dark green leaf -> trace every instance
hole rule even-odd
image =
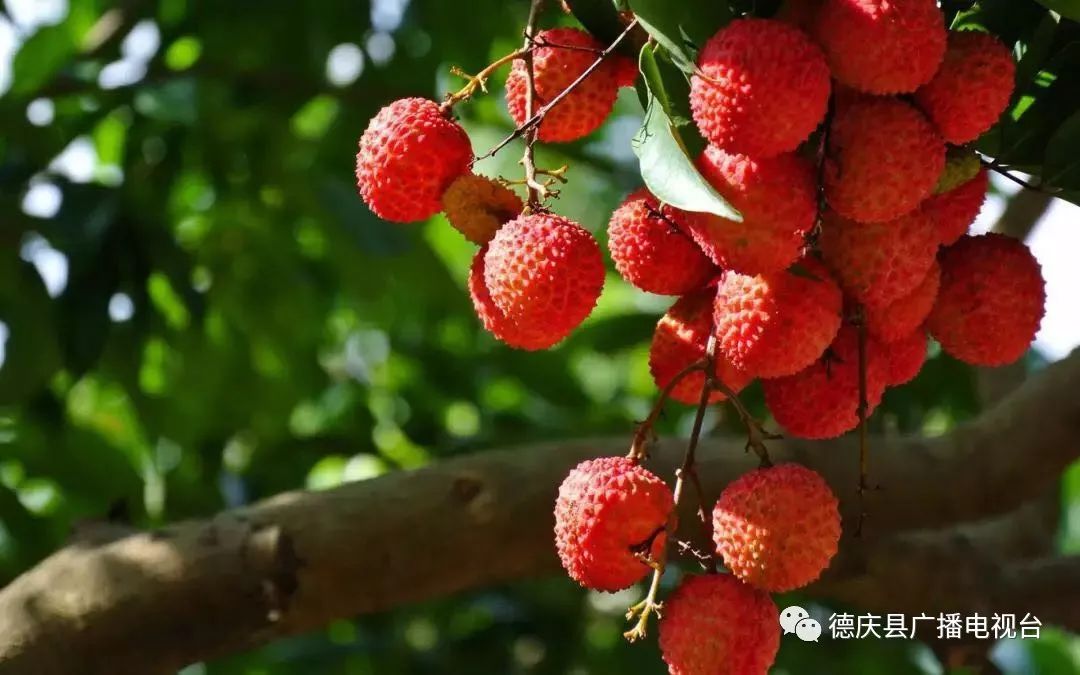
[[[671,56],[674,62],[685,72],[693,72],[697,49],[732,18],[731,10],[726,3],[713,0],[689,0],[682,2],[671,2],[667,0],[630,0],[629,4],[646,30]]]
[[[1037,0],[1044,6],[1056,12],[1062,16],[1076,21],[1080,21],[1080,0]]]
[[[1076,110],[1050,137],[1047,147],[1043,177],[1046,184],[1058,187],[1073,189],[1080,189],[1080,110]]]

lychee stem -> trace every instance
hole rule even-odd
[[[655,437],[654,428],[672,391],[684,378],[695,372],[704,371],[708,363],[706,359],[701,359],[688,365],[676,374],[661,391],[647,418],[638,425],[633,438],[630,450],[627,455],[629,459],[640,461],[648,458],[648,449]]]
[[[532,0],[528,18],[524,33],[523,59],[525,66],[526,83],[525,96],[525,115],[527,120],[534,118],[534,107],[536,96],[533,52],[530,48],[535,39],[537,19],[544,0]],[[548,194],[547,187],[537,181],[534,159],[534,146],[537,139],[539,123],[525,130],[525,148],[522,160],[525,176],[524,180],[527,192],[527,210],[532,211],[539,209],[541,202]]]
[[[448,94],[441,107],[442,112],[447,113],[457,104],[471,98],[478,89],[487,93],[486,82],[498,68],[523,56],[528,49],[522,48],[501,57],[487,66],[475,75],[469,75],[455,66],[451,73],[467,78],[467,84],[455,93]]]

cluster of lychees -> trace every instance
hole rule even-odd
[[[451,116],[452,97],[445,104],[418,98],[398,100],[381,110],[361,137],[356,172],[359,194],[376,215],[395,222],[421,221],[443,211],[451,224],[480,248],[473,262],[468,284],[475,311],[486,329],[509,346],[531,350],[547,349],[562,340],[590,314],[601,292],[605,275],[602,254],[593,235],[578,224],[534,204],[531,209],[504,183],[472,173],[473,153],[465,131]],[[532,61],[535,112],[562,94],[563,98],[543,113],[535,137],[542,142],[568,142],[586,136],[601,126],[613,109],[619,87],[632,85],[636,76],[636,64],[615,54],[599,63],[579,84],[569,87],[595,63],[604,47],[586,32],[571,27],[539,31],[528,48]],[[517,124],[526,124],[527,83],[525,58],[516,58],[506,84],[507,109]]]
[[[696,161],[700,174],[739,214],[739,218],[683,211],[639,188],[618,207],[608,225],[609,252],[620,275],[641,290],[678,298],[657,325],[650,349],[649,367],[663,395],[686,403],[717,402],[760,378],[770,413],[789,434],[828,439],[854,429],[879,404],[886,388],[908,382],[922,369],[931,335],[946,353],[973,365],[997,366],[1019,359],[1030,345],[1043,315],[1045,293],[1039,265],[1023,243],[1001,235],[967,236],[987,194],[988,178],[977,155],[964,146],[991,128],[1012,98],[1015,68],[1009,49],[988,33],[947,31],[936,0],[790,0],[775,18],[740,17],[703,44],[690,83],[691,116],[709,145]],[[477,314],[488,332],[515,348],[544,349],[562,340],[590,314],[603,287],[604,269],[599,247],[590,232],[539,204],[532,183],[527,205],[506,184],[473,174],[470,140],[450,115],[458,94],[441,104],[425,99],[401,99],[380,111],[361,138],[356,171],[360,194],[377,216],[400,222],[423,220],[442,210],[452,225],[478,246],[468,285]],[[777,613],[768,593],[795,589],[816,580],[836,552],[841,530],[836,498],[820,476],[799,465],[767,465],[730,483],[712,509],[713,552],[731,573],[687,577],[665,604],[659,641],[671,674],[765,673],[780,643]],[[626,588],[664,565],[677,499],[665,483],[641,465],[644,455],[636,448],[629,456],[586,461],[563,481],[555,508],[557,549],[570,576],[588,588],[609,591]],[[634,63],[612,55],[583,30],[562,28],[540,32],[514,60],[505,88],[510,115],[532,141],[568,142],[597,130],[611,112],[618,88],[634,82]]]
[[[764,673],[775,658],[780,639],[777,608],[768,594],[800,588],[817,579],[836,553],[841,530],[837,499],[823,479],[816,473],[795,463],[753,470],[727,485],[712,509],[712,535],[715,553],[732,573],[687,576],[664,604],[658,640],[671,674]],[[660,563],[674,517],[674,497],[666,484],[631,458],[607,457],[583,462],[573,469],[561,485],[555,507],[557,553],[569,575],[587,588],[614,592],[638,582]]]
[[[760,377],[768,408],[789,435],[829,439],[850,430],[879,404],[886,387],[910,382],[924,365],[929,333],[952,356],[975,365],[995,366],[1017,360],[1028,348],[1043,315],[1044,291],[1039,266],[1023,243],[1000,235],[965,236],[985,200],[989,180],[976,155],[960,145],[974,140],[994,124],[1011,97],[1015,67],[1007,47],[984,32],[948,32],[934,0],[822,0],[775,19],[739,18],[715,34],[700,51],[689,97],[694,120],[709,145],[696,162],[701,175],[741,214],[741,221],[663,206],[645,188],[630,195],[609,221],[609,244],[616,267],[627,281],[648,292],[681,296],[656,326],[649,362],[656,384],[680,402],[696,403],[703,378],[700,373],[672,383],[687,366],[704,357],[710,335],[717,339],[716,376],[735,392]]]

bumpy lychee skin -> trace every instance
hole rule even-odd
[[[656,198],[643,187],[631,194],[613,214],[608,226],[608,246],[615,266],[624,279],[642,290],[663,295],[681,295],[702,287],[717,273],[712,263],[678,224],[688,214],[666,206],[662,207]]]
[[[938,248],[938,234],[933,222],[920,211],[916,210],[889,222],[875,223],[858,223],[832,213],[826,214],[822,227],[819,244],[823,257],[846,293],[864,304],[875,307],[887,305],[909,294],[919,285],[932,265]]]
[[[1005,365],[1019,359],[1026,351],[1034,338],[1044,314],[1045,300],[1045,284],[1039,263],[1023,243],[1007,236],[993,233],[980,236],[966,236],[942,252],[939,259],[942,275],[938,297],[928,319],[928,328],[945,352],[966,363],[983,366]]]
[[[946,33],[943,17],[934,0],[824,0],[817,15],[813,33],[825,54],[833,76],[840,82],[857,90],[874,94],[891,94],[911,92],[930,81],[942,60],[946,45]]]
[[[950,33],[943,63],[932,79],[915,93],[915,100],[931,119],[948,142],[959,145],[973,141],[994,125],[1008,104],[1014,88],[1016,67],[1008,47],[994,36],[980,32],[967,31]]]
[[[925,362],[927,353],[927,336],[924,328],[918,328],[895,342],[882,345],[886,355],[887,365],[886,386],[899,386],[907,383],[914,379],[921,370]]]
[[[693,116],[703,136],[711,142],[729,152],[765,158],[794,150],[814,130],[825,115],[830,89],[829,71],[820,49],[800,30],[784,22],[766,19],[746,18],[733,21],[707,41],[699,55],[697,73],[692,77],[690,101]]]
[[[819,474],[798,464],[783,464],[749,472],[731,483],[723,490],[713,510],[713,538],[717,552],[731,572],[750,585],[769,592],[783,592],[803,587],[817,579],[836,553],[841,530],[837,498]]]
[[[555,537],[558,554],[569,576],[586,588],[604,591],[621,590],[644,578],[650,571],[649,567],[634,556],[634,549],[643,545],[666,524],[673,507],[673,496],[666,484],[653,474],[626,457],[605,457],[582,462],[572,470],[560,486],[555,506]],[[666,536],[662,532],[653,539],[650,553],[656,560],[666,543]]]
[[[806,369],[792,376],[764,381],[763,386],[766,404],[776,420],[788,434],[802,438],[823,439],[836,437],[858,426],[859,386],[859,362],[857,332],[853,327],[846,326],[839,331],[837,338],[823,357]],[[886,385],[887,364],[882,345],[868,334],[866,347],[868,416],[880,402]]]
[[[485,265],[484,261],[488,248],[485,244],[474,257],[468,281],[470,296],[476,313],[485,329],[497,339],[512,347],[528,350],[541,350],[552,346],[558,340],[541,326],[527,324],[519,325],[507,318],[505,314],[492,300],[484,277]]]
[[[708,288],[680,297],[658,323],[650,346],[649,361],[650,370],[659,390],[667,387],[676,376],[687,367],[705,357],[709,338],[713,330],[713,306],[716,288]],[[688,404],[699,404],[704,380],[703,373],[697,372],[685,376],[674,386],[669,395],[674,400]],[[750,380],[750,376],[733,366],[723,354],[717,354],[715,372],[717,378],[735,392],[741,391]],[[725,395],[717,390],[710,393],[710,402],[716,402],[726,399]]]
[[[546,114],[539,127],[538,136],[540,141],[550,143],[570,142],[586,136],[601,126],[613,108],[619,85],[617,67],[610,60],[591,73],[589,77]],[[539,32],[536,37],[538,46],[533,52],[535,92],[534,112],[555,98],[589,68],[595,60],[597,51],[605,47],[587,33],[576,28],[556,28]],[[515,61],[506,83],[506,96],[509,112],[518,126],[526,121],[526,99],[527,81],[524,60]]]
[[[780,643],[780,632],[777,607],[767,593],[748,586],[729,573],[687,576],[665,602],[659,629],[659,645],[670,675],[765,675],[775,659]]]
[[[444,214],[451,225],[473,243],[483,245],[490,241],[499,227],[521,213],[523,206],[521,199],[510,189],[487,177],[468,173],[460,176],[449,186],[442,198]]]
[[[813,227],[817,210],[816,182],[813,168],[809,161],[792,153],[786,153],[769,159],[752,159],[746,156],[730,154],[715,146],[709,146],[697,162],[699,170],[712,185],[742,216],[742,222],[737,222],[711,214],[697,213],[687,214],[685,221],[694,239],[716,264],[723,268],[746,274],[770,273],[785,269],[798,258],[805,243],[806,233]]]
[[[908,294],[888,304],[876,307],[872,306],[865,306],[865,322],[870,333],[883,342],[889,343],[897,341],[908,336],[925,321],[936,299],[940,283],[940,268],[935,260],[918,286]]]
[[[614,69],[616,83],[620,87],[634,87],[636,83],[639,73],[639,67],[636,60],[620,55],[611,56]]]
[[[943,141],[923,114],[909,104],[897,99],[887,98],[853,97],[838,106],[832,124],[824,170],[825,197],[830,206],[846,217],[861,222],[881,222],[894,219],[916,208],[932,191],[944,167],[945,149]]]
[[[521,216],[503,225],[491,241],[484,257],[484,280],[492,301],[518,329],[537,336],[534,344],[553,345],[565,337],[587,317],[595,305],[603,286],[604,272],[602,257],[598,246],[591,234],[572,221],[550,213],[539,213]]]
[[[719,349],[733,365],[751,375],[765,378],[780,377],[798,372],[818,359],[835,336],[840,325],[842,304],[841,291],[824,266],[813,258],[803,258],[794,269],[763,275],[751,276],[730,272],[724,274],[718,286],[714,317]]]
[[[922,211],[934,222],[938,232],[941,245],[949,246],[966,233],[978,216],[985,201],[989,185],[988,175],[986,169],[980,169],[973,178],[950,190],[930,197],[921,206]]]
[[[460,175],[467,172],[473,155],[468,137],[460,125],[442,113],[436,102],[422,98],[408,98],[398,100],[381,109],[371,121],[359,141],[359,149],[356,159],[356,176],[358,192],[371,211],[384,220],[404,223],[424,220],[438,213],[442,207],[441,199],[447,187]]]

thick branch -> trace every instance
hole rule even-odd
[[[573,465],[589,456],[623,454],[627,437],[484,453],[318,493],[290,493],[204,521],[179,523],[156,533],[134,534],[105,544],[76,543],[50,557],[0,592],[0,673],[61,674],[77,662],[81,673],[118,675],[175,672],[180,666],[316,628],[336,618],[383,610],[398,605],[557,570],[551,539],[552,505],[558,484]],[[939,439],[875,439],[875,479],[884,486],[869,501],[873,524],[860,542],[845,541],[837,568],[858,573],[887,533],[937,527],[1008,512],[1040,494],[1080,452],[1080,351],[1040,373],[975,422]],[[773,442],[769,450],[777,461],[800,461],[821,471],[841,497],[849,530],[856,510],[852,438],[832,443]],[[741,438],[703,443],[699,453],[699,476],[710,494],[758,462],[743,451]],[[1046,586],[1074,562],[1035,562],[1047,576],[1029,580],[1023,592],[1062,608],[1077,597],[1063,595],[1076,584]],[[671,475],[682,456],[682,443],[659,442],[649,465],[660,475]],[[1019,588],[1023,576],[1009,566],[996,577],[1004,590]],[[683,518],[688,539],[697,533],[692,503]]]

